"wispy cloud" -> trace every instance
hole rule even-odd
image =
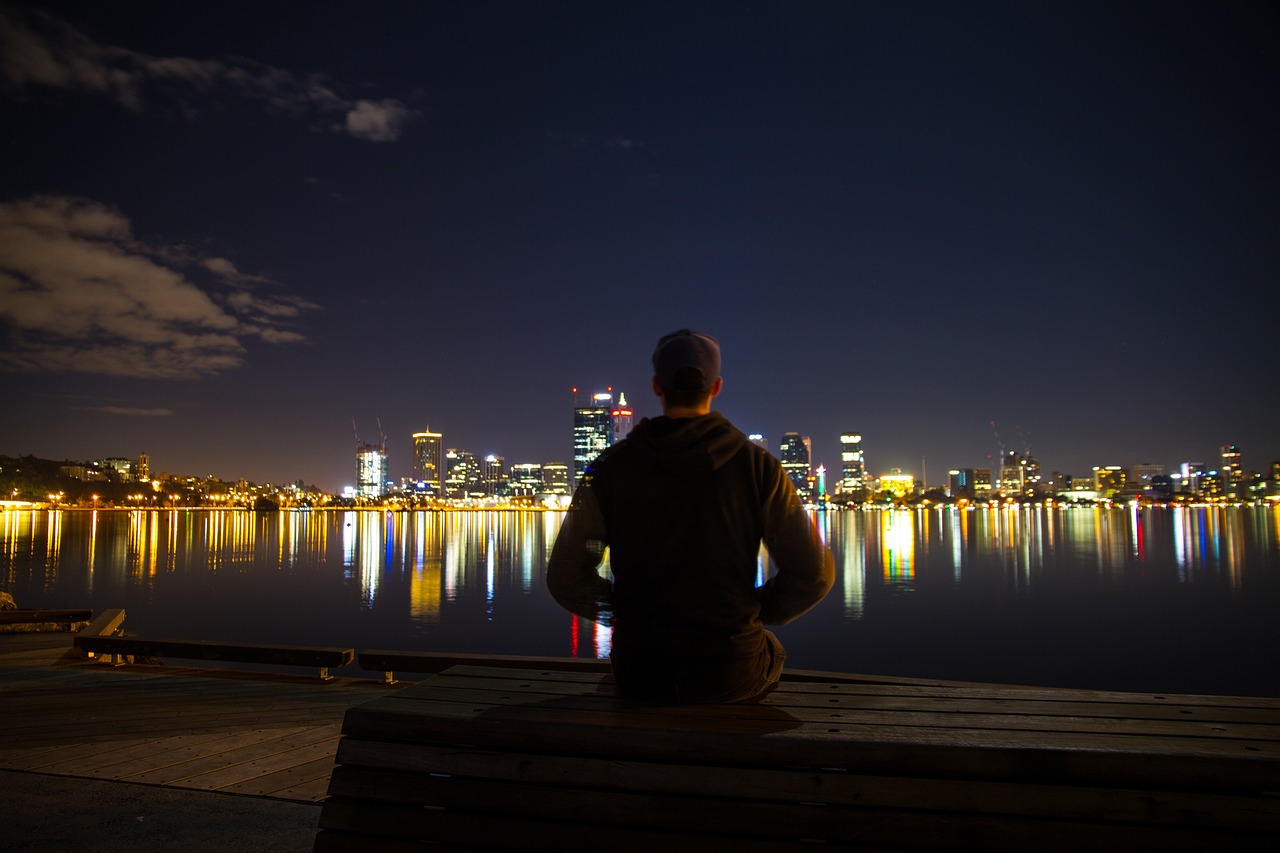
[[[69,23],[38,10],[0,5],[0,87],[13,94],[44,87],[108,97],[131,111],[141,112],[155,102],[170,103],[195,118],[215,99],[233,97],[259,104],[267,112],[308,120],[316,128],[377,142],[398,140],[406,124],[420,113],[393,97],[379,100],[349,98],[340,93],[343,87],[319,73],[300,74],[237,56],[206,59],[154,56],[92,40]]]
[[[0,322],[9,327],[9,340],[0,347],[0,368],[28,372],[72,372],[158,378],[191,378],[241,367],[247,354],[243,341],[254,338],[273,344],[301,342],[305,339],[289,324],[315,305],[294,296],[265,292],[265,277],[242,273],[229,259],[198,257],[185,248],[145,243],[134,238],[129,220],[117,210],[90,200],[58,196],[40,196],[0,205]]]

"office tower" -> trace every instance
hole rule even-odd
[[[862,447],[862,436],[858,433],[843,433],[839,438],[841,449],[841,479],[838,485],[838,491],[844,494],[854,495],[863,492],[867,487],[865,464]]]
[[[948,495],[953,498],[962,497],[971,497],[975,494],[974,485],[974,469],[951,469],[948,473]]]
[[[612,433],[612,444],[616,444],[626,437],[632,428],[633,412],[625,400],[625,393],[620,393],[618,403],[611,411]]]
[[[512,465],[509,477],[510,492],[514,495],[531,496],[544,492],[544,479],[543,466],[538,463],[518,463]]]
[[[1234,490],[1242,484],[1244,479],[1244,473],[1241,466],[1241,453],[1238,447],[1232,443],[1222,446],[1221,453],[1222,462],[1221,473],[1224,485],[1229,494],[1234,494]]]
[[[1127,476],[1125,470],[1120,466],[1094,466],[1094,485],[1099,497],[1109,498],[1124,490],[1127,482]]]
[[[886,492],[899,499],[914,495],[915,489],[915,475],[903,473],[900,468],[892,468],[889,473],[881,476],[878,482],[878,491],[882,493]]]
[[[473,497],[479,495],[480,470],[474,455],[466,450],[448,449],[445,456],[446,473],[445,480],[446,495],[453,498],[462,498]]]
[[[145,451],[139,455],[136,464],[136,479],[140,482],[148,482],[150,479],[149,466],[149,456]]]
[[[1023,495],[1025,480],[1025,471],[1018,454],[1016,451],[1006,451],[1001,454],[1001,463],[999,475],[999,496],[1004,497],[1017,497]]]
[[[566,495],[571,494],[569,467],[563,462],[547,462],[542,467],[545,491],[551,494]]]
[[[436,495],[443,495],[444,480],[446,469],[442,434],[430,431],[429,426],[422,432],[413,434],[413,479],[417,488]]]
[[[481,476],[482,486],[486,496],[492,496],[502,493],[507,482],[507,477],[504,458],[490,454],[485,457]]]
[[[811,461],[811,440],[794,432],[788,432],[782,436],[779,447],[779,456],[782,466],[802,500],[807,500],[811,493],[809,481]]]
[[[1164,474],[1164,466],[1160,464],[1145,463],[1130,467],[1128,481],[1137,489],[1150,489],[1154,478]]]
[[[357,494],[362,497],[371,498],[379,498],[383,496],[388,473],[387,454],[383,446],[377,445],[357,443]]]
[[[755,433],[748,435],[748,441],[764,450],[768,451],[768,446],[767,441],[762,434]]]
[[[596,393],[589,400],[579,401],[576,387],[574,393],[574,412],[573,435],[574,460],[573,483],[575,490],[589,465],[602,451],[613,443],[614,429],[612,393]]]

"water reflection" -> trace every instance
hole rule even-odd
[[[156,511],[7,511],[0,515],[0,586],[25,607],[126,607],[130,629],[142,634],[390,648],[607,656],[612,643],[608,627],[572,617],[549,600],[541,581],[562,515],[549,512],[251,512],[172,510]],[[1280,508],[1078,509],[1031,507],[979,509],[933,508],[818,513],[814,516],[821,536],[834,553],[838,575],[833,593],[811,614],[783,628],[798,665],[856,670],[867,662],[868,631],[898,655],[881,671],[891,671],[916,642],[921,660],[940,661],[969,647],[968,659],[987,659],[1097,634],[1115,645],[1131,645],[1136,624],[1166,649],[1185,648],[1185,624],[1194,620],[1200,637],[1237,636],[1238,644],[1269,645],[1252,638],[1274,632],[1280,571]],[[1197,647],[1205,672],[1231,666]],[[993,625],[1017,634],[975,646]],[[758,583],[772,570],[763,550],[757,565]],[[1112,635],[1099,627],[1097,612],[1112,613]]]

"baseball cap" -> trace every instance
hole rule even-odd
[[[666,335],[659,340],[652,357],[654,372],[660,384],[667,389],[673,387],[677,373],[686,368],[694,369],[701,375],[702,387],[707,387],[720,377],[720,348],[717,338],[685,328]]]

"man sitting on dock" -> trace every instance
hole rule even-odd
[[[661,702],[706,703],[757,701],[777,685],[786,655],[780,641],[762,626],[788,622],[813,607],[833,586],[834,565],[777,458],[752,443],[710,405],[722,389],[719,343],[711,336],[684,329],[661,338],[653,354],[653,390],[661,401],[663,416],[641,421],[624,440],[603,452],[585,472],[553,548],[547,571],[548,590],[561,605],[582,617],[612,619],[612,667],[620,695]],[[778,572],[760,587],[755,585],[762,541]],[[597,573],[607,548],[612,581]]]

